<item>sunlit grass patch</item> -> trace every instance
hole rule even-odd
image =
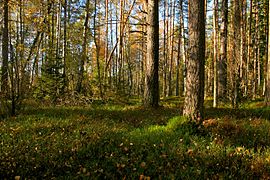
[[[172,132],[178,128],[179,128],[179,126],[188,121],[183,117],[178,116],[170,119],[169,119],[167,124],[165,125],[152,125],[144,128],[140,128],[136,129],[129,134],[132,136],[145,136],[150,135],[154,133]]]

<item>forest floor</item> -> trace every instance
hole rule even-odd
[[[48,179],[54,178],[62,179],[175,179],[270,179],[270,107],[264,107],[262,101],[254,101],[242,104],[238,110],[225,106],[221,108],[210,108],[210,101],[206,103],[206,114],[204,126],[198,130],[188,123],[186,119],[180,116],[183,103],[178,97],[161,101],[162,107],[156,110],[142,108],[136,100],[130,100],[129,104],[123,103],[92,104],[86,107],[39,106],[33,103],[28,105],[17,116],[0,121],[0,141],[1,145],[0,158],[0,179],[9,178]]]

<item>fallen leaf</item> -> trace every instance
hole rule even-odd
[[[143,162],[139,165],[143,168],[147,167],[146,166],[146,163],[144,162]]]

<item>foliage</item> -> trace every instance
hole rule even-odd
[[[53,102],[57,102],[55,101],[61,96],[59,95],[63,94],[63,88],[64,78],[62,73],[60,73],[60,72],[63,67],[61,64],[58,63],[55,65],[47,63],[49,64],[45,67],[43,68],[45,69],[43,74],[38,80],[36,87],[34,87],[34,91],[33,96],[38,99],[49,100]]]
[[[0,97],[0,120],[10,115],[11,113],[11,109],[10,105],[8,101],[3,99],[3,98]]]
[[[50,178],[65,179],[69,178],[102,179],[106,178],[113,179],[163,178],[167,179],[240,179],[260,178],[267,179],[270,175],[270,152],[269,121],[270,109],[261,105],[259,101],[243,104],[239,111],[228,108],[206,108],[206,120],[201,128],[197,129],[184,118],[179,115],[182,104],[176,104],[180,99],[170,98],[162,101],[163,106],[156,110],[141,108],[136,99],[126,103],[109,102],[102,105],[95,102],[86,107],[64,107],[60,106],[52,107],[39,106],[33,102],[27,104],[17,117],[12,117],[0,122],[1,128],[0,135],[2,149],[0,153],[1,171],[0,169],[1,178],[11,178],[16,176],[23,178]]]

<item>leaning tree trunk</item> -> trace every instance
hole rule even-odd
[[[158,77],[159,45],[159,23],[158,0],[148,0],[147,7],[148,14],[147,19],[148,24],[147,31],[147,51],[146,66],[145,79],[144,100],[144,105],[147,107],[158,107],[159,99],[159,84]]]
[[[187,62],[187,70],[186,89],[186,93],[183,114],[188,117],[197,124],[201,123],[203,119],[203,114],[204,92],[204,73],[205,51],[205,16],[204,14],[205,2],[201,0],[190,0],[189,3],[189,58]]]

